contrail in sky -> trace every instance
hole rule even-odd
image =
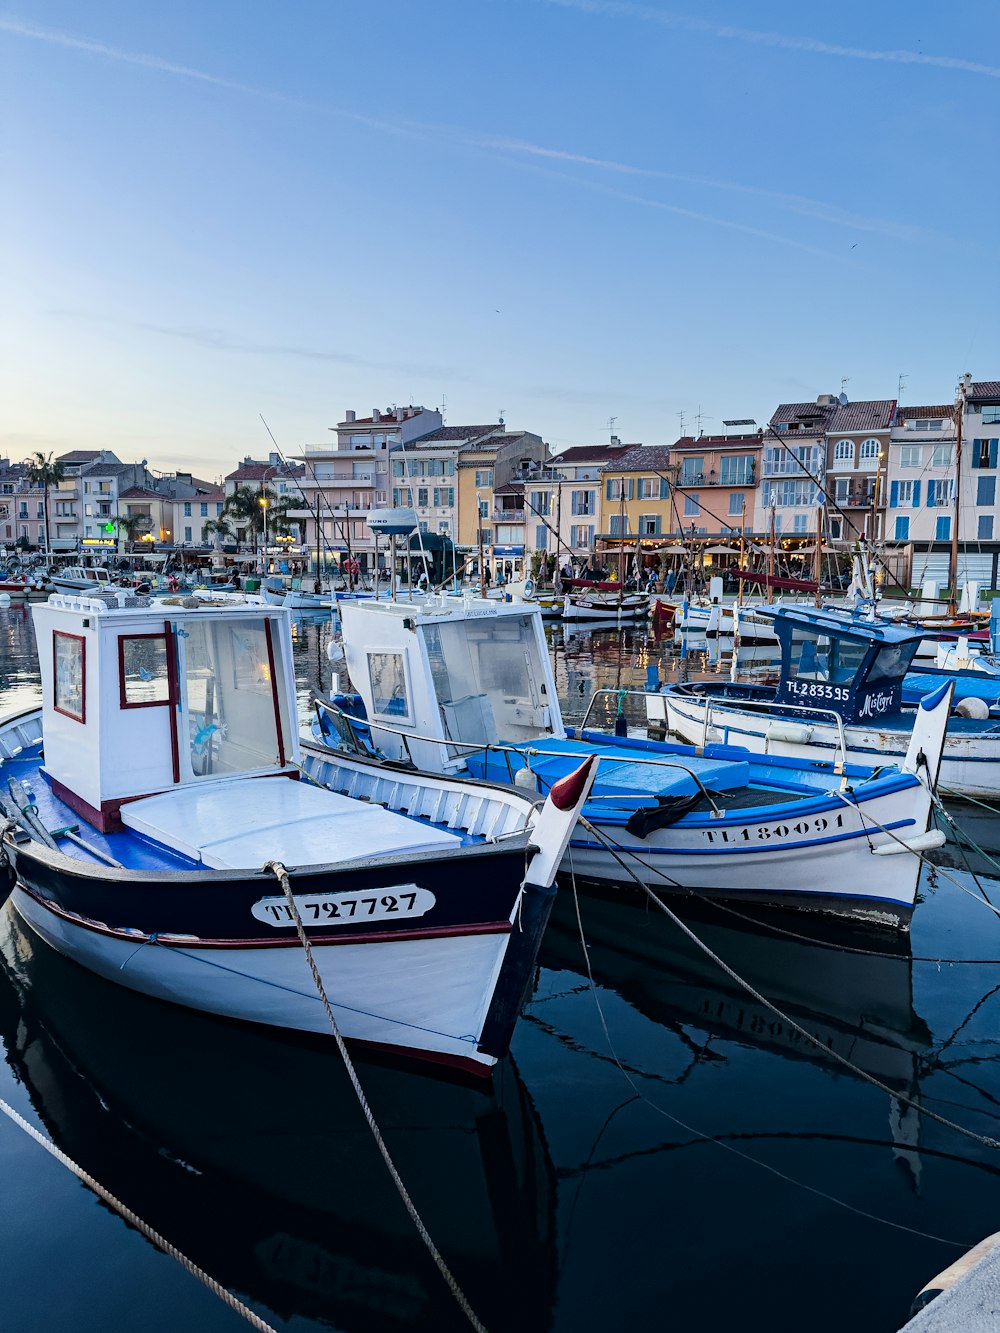
[[[929,66],[1000,79],[1000,68],[956,57],[931,55],[905,50],[876,50],[841,45],[818,39],[742,28],[657,9],[651,6],[631,3],[626,0],[542,0],[546,4],[593,14],[636,19],[666,27],[702,33],[726,39],[764,46],[860,60]]]
[[[678,174],[655,168],[639,167],[503,137],[478,136],[444,127],[374,117],[343,108],[315,102],[230,79],[145,53],[123,50],[95,40],[25,22],[13,16],[0,14],[0,31],[123,63],[237,92],[337,115],[389,133],[411,135],[430,142],[448,140],[481,150],[577,164],[619,174],[656,179],[766,198],[803,216],[864,231],[878,232],[901,239],[914,239],[926,234],[918,227],[862,217],[823,202],[743,184]],[[616,197],[626,202],[653,208],[817,254],[825,253],[796,240],[743,223],[698,212],[665,202],[627,193],[560,172],[546,172],[573,185]],[[670,17],[647,7],[608,0],[545,0],[549,3],[601,13],[612,13],[667,21]],[[699,20],[677,19],[675,23],[700,29],[707,27]]]

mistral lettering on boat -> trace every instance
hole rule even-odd
[[[436,904],[435,894],[411,883],[366,892],[350,893],[325,893],[294,896],[295,905],[305,926],[326,925],[342,925],[358,922],[393,920],[425,916]],[[284,896],[262,898],[251,909],[254,919],[279,928],[294,926],[294,915]]]
[[[798,679],[787,682],[787,689],[793,696],[840,701],[846,701],[851,689],[847,686],[837,686],[822,682]]]
[[[703,829],[703,837],[710,843],[738,843],[779,841],[793,837],[812,837],[844,828],[844,812],[839,812],[835,815],[799,819],[794,822],[732,829]]]
[[[865,696],[859,709],[858,716],[863,717],[881,716],[887,713],[897,711],[899,693],[898,689],[886,689],[876,692],[871,692]]]

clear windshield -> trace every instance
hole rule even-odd
[[[441,709],[447,735],[451,740],[475,743],[524,740],[552,732],[547,683],[547,664],[541,660],[531,615],[496,618],[490,617],[429,625],[422,629],[438,703]]]
[[[279,762],[277,727],[264,620],[233,621],[191,620],[177,632],[183,643],[184,683],[188,735],[181,738],[182,753],[186,742],[191,770],[197,778],[277,767]]]

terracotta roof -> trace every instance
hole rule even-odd
[[[973,382],[970,387],[968,395],[969,399],[994,398],[1000,398],[1000,381],[986,381],[982,382]]]
[[[655,446],[637,445],[626,449],[622,455],[616,458],[601,469],[602,473],[642,471],[664,471],[669,467],[671,446]]]
[[[762,442],[762,438],[759,432],[747,434],[723,436],[717,435],[694,438],[689,436],[681,437],[670,448],[680,451],[692,449],[708,449],[716,451],[732,447],[740,448],[760,446]]]
[[[58,456],[56,461],[63,464],[73,465],[79,463],[91,462],[100,458],[101,450],[74,450]]]
[[[637,446],[629,444],[623,445],[609,445],[574,446],[554,456],[549,460],[551,465],[557,466],[568,463],[574,464],[615,459]]]
[[[825,424],[839,404],[835,403],[827,406],[819,405],[814,401],[805,403],[788,403],[779,405],[769,420],[772,426],[779,422],[790,422],[806,418],[815,419],[816,429],[819,433],[825,428]]]
[[[507,494],[515,494],[523,497],[525,484],[525,480],[512,480],[499,487],[494,488],[493,493],[496,496],[501,496]]]
[[[845,405],[838,404],[827,429],[830,434],[885,430],[891,425],[897,405],[895,400],[861,400]]]
[[[278,464],[251,462],[243,461],[236,470],[225,476],[225,481],[257,481],[272,480],[282,478],[286,479],[299,477],[305,473],[305,464]]]
[[[423,446],[439,442],[472,440],[491,435],[505,432],[502,423],[491,424],[460,426],[444,426],[404,446],[394,446],[394,448],[402,447],[408,449],[414,446]]]
[[[123,500],[138,498],[149,498],[159,500],[168,498],[149,488],[140,486],[134,486],[121,493],[118,499]]]
[[[945,405],[929,406],[898,407],[896,417],[897,422],[913,419],[935,419],[939,418],[950,419],[954,412],[954,407],[950,404]]]

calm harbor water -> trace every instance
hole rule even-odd
[[[1000,1132],[1000,923],[978,894],[1000,901],[1000,881],[947,867],[926,873],[909,939],[708,907],[684,917],[712,949],[787,1015],[782,1019],[760,1004],[639,896],[560,893],[531,999],[504,1067],[482,1088],[365,1061],[358,1066],[392,1153],[437,1243],[488,1329],[562,1333],[625,1327],[897,1330],[922,1284],[997,1226],[1000,1154],[919,1114],[925,1107],[983,1136]],[[186,1254],[281,1330],[446,1330],[468,1328],[424,1251],[386,1175],[332,1046],[290,1039],[174,1009],[101,982],[33,941],[9,908],[0,915],[0,1095]],[[0,1328],[45,1331],[237,1330],[244,1322],[104,1205],[10,1121],[0,1116],[0,1167],[5,1185],[0,1244],[6,1257]],[[568,717],[580,717],[595,686],[638,686],[662,649],[639,632],[590,634],[552,640],[557,679]],[[37,669],[28,619],[0,610],[0,713],[37,698]],[[295,625],[301,712],[308,714],[310,685],[329,686],[325,623]],[[882,1092],[836,1062],[839,1055],[890,1089]],[[978,840],[1000,831],[980,822]]]

